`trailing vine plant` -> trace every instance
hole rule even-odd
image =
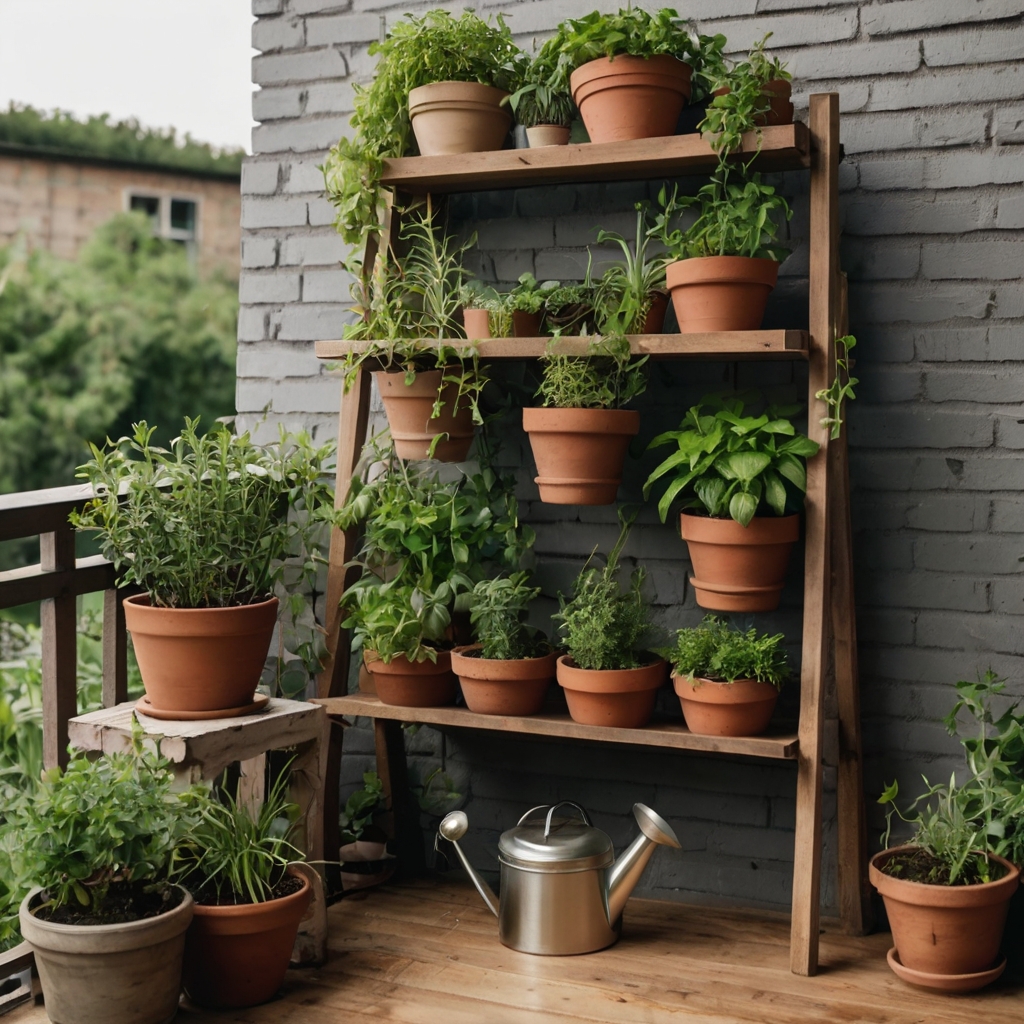
[[[859,384],[859,379],[850,375],[849,354],[856,344],[856,338],[850,334],[836,339],[836,374],[831,385],[827,388],[817,391],[815,397],[825,402],[829,410],[829,414],[821,419],[821,426],[830,428],[830,440],[837,440],[840,436],[843,422],[842,409],[844,400],[854,400],[856,396],[854,390],[855,386]]]

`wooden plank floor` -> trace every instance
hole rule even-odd
[[[383,1021],[422,1024],[571,1024],[578,1021],[605,1024],[833,1024],[980,1024],[1019,1024],[1024,1010],[1024,984],[1007,977],[980,995],[942,997],[905,986],[892,975],[885,963],[888,933],[853,939],[826,928],[822,938],[822,972],[815,978],[796,978],[788,969],[789,926],[787,917],[632,899],[626,907],[623,938],[611,950],[580,957],[546,958],[517,953],[498,944],[495,921],[468,884],[425,881],[389,886],[331,907],[331,962],[322,969],[290,972],[280,999],[252,1010],[217,1013],[183,1007],[177,1019],[182,1024],[379,1024]],[[46,1024],[45,1011],[40,1007],[23,1007],[4,1019],[4,1024]]]

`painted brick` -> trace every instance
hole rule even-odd
[[[278,88],[266,87],[253,92],[252,115],[254,120],[262,122],[300,117],[305,111],[308,94],[306,87],[287,86]]]
[[[1024,615],[1024,582],[1004,580],[998,580],[993,583],[993,609],[1003,614]]]
[[[918,617],[917,628],[920,642],[928,646],[951,648],[963,651],[981,650],[1014,655],[1024,654],[1024,635],[1020,631],[1018,623],[1004,619],[1000,614],[992,613],[981,615],[963,613],[953,614],[935,611],[924,611]]]
[[[334,224],[336,216],[336,210],[327,198],[319,197],[308,201],[309,221],[310,226],[321,227]]]
[[[1024,180],[1024,156],[1013,147],[1005,147],[993,152],[962,152],[931,156],[926,163],[924,181],[925,187],[942,189],[963,188],[987,184],[1013,184]]]
[[[1019,554],[1013,544],[1007,544],[1005,538],[990,536],[978,536],[964,537],[927,537],[913,541],[914,567],[943,571],[1001,574],[1020,573]]]
[[[867,405],[884,404],[898,402],[911,402],[924,396],[923,375],[920,367],[894,368],[889,369],[884,373],[872,374],[861,380],[856,390],[858,400]],[[858,341],[857,355],[861,347]]]
[[[843,228],[847,235],[951,234],[979,230],[988,208],[979,197],[958,194],[954,197],[938,199],[933,193],[914,193],[907,195],[884,199],[870,198],[848,200],[842,208]]]
[[[857,581],[858,601],[870,606],[899,606],[913,608],[932,608],[981,612],[988,609],[988,582],[961,576],[952,576],[946,572],[931,573],[915,569],[910,572],[879,571],[860,574]]]
[[[989,503],[987,498],[982,499],[966,495],[929,495],[918,504],[907,510],[907,526],[914,529],[936,532],[960,532],[983,531],[988,527]]]
[[[747,49],[769,32],[773,32],[772,41],[773,48],[780,49],[814,43],[818,44],[850,39],[856,35],[858,27],[857,9],[850,7],[836,9],[831,5],[827,10],[723,21],[706,21],[701,24],[701,32],[708,34],[724,33],[728,37],[730,53]]]
[[[304,304],[298,305],[291,305],[282,310],[280,330],[277,336],[280,340],[328,340],[341,337],[346,323],[351,321],[351,315],[344,305],[336,304]]]
[[[306,344],[285,345],[281,344],[266,344],[256,345],[242,344],[238,350],[238,375],[242,378],[263,378],[282,379],[286,377],[317,377],[320,372],[320,366],[315,357],[312,345]]]
[[[838,46],[820,47],[807,47],[788,51],[783,55],[788,62],[790,71],[798,81],[905,73],[915,71],[921,64],[920,48],[917,39],[898,39],[878,42],[855,42]]]
[[[276,14],[281,12],[284,4],[284,0],[252,0],[252,14],[257,17]]]
[[[265,53],[282,50],[289,50],[299,48],[305,45],[305,27],[302,18],[260,18],[253,23],[251,36],[252,48]]]
[[[1017,410],[1011,412],[995,414],[997,434],[998,447],[1019,450],[1024,448],[1024,412]],[[1020,396],[1015,394],[1015,398]]]
[[[286,151],[303,152],[326,150],[333,146],[347,129],[348,118],[329,117],[297,121],[276,122],[259,126],[253,130],[253,153],[274,153]]]
[[[1019,240],[976,240],[928,241],[922,247],[922,274],[932,280],[962,279],[981,280],[1000,280],[1021,278],[1022,269],[1015,261],[1021,252]]]
[[[375,41],[381,36],[381,17],[373,14],[343,14],[327,17],[313,17],[306,20],[307,42],[309,46],[316,46]]]
[[[552,222],[521,218],[502,218],[475,222],[479,248],[486,250],[503,250],[551,248],[555,243],[555,235]]]
[[[971,370],[955,367],[950,369],[930,369],[924,376],[924,394],[928,401],[937,402],[950,401],[984,403],[1006,403],[1020,400],[1024,393],[1024,375],[1018,367],[995,370]]]
[[[320,197],[324,191],[324,179],[317,160],[307,161],[300,160],[282,164],[282,191],[287,194],[306,193],[315,193]]]
[[[911,361],[914,357],[914,343],[915,333],[913,329],[901,328],[891,328],[879,325],[859,327],[857,336],[858,340],[857,358],[865,358],[882,363],[901,363]]]
[[[238,327],[238,341],[260,341],[268,336],[269,322],[269,316],[263,308],[255,308],[247,306],[242,306],[239,312]]]
[[[1006,357],[1000,354],[990,357],[989,328],[954,328],[950,329],[930,328],[921,331],[915,338],[916,353],[919,359],[946,362],[987,360],[991,358],[1001,359]]]
[[[354,90],[353,83],[349,81],[333,81],[322,85],[312,84],[307,87],[306,91],[305,112],[309,114],[336,113],[351,113],[354,106]]]
[[[335,48],[331,47],[299,53],[266,55],[253,58],[252,67],[252,81],[260,86],[290,82],[303,82],[333,78],[346,78],[349,73],[349,66],[343,54]]]
[[[303,274],[303,286],[302,297],[304,302],[343,302],[348,300],[353,277],[344,270],[325,270],[307,271]]]
[[[993,503],[991,528],[993,532],[1008,532],[1013,533],[1024,532],[1024,500],[1015,498],[996,498]]]
[[[1020,143],[1024,142],[1024,104],[1001,104],[996,110],[993,135],[996,141],[1003,144]]]
[[[321,412],[338,414],[340,389],[338,381],[325,377],[317,380],[302,379],[298,382],[243,379],[239,380],[236,396],[237,407],[240,411],[257,412],[265,409],[280,414],[295,412]]]
[[[894,243],[889,239],[864,241],[845,237],[841,243],[841,260],[844,270],[852,277],[858,280],[895,280],[910,279],[917,276],[920,264],[921,247],[919,243]]]
[[[345,11],[350,5],[349,0],[288,0],[289,10],[295,14],[324,14],[335,11]]]
[[[893,77],[874,82],[869,106],[873,110],[902,110],[959,103],[984,102],[996,100],[1020,100],[1024,70],[1018,63],[1001,67],[942,69],[926,73],[918,73],[908,78]]]
[[[259,199],[244,197],[242,203],[241,224],[243,228],[254,228],[305,225],[307,220],[306,200],[280,197],[271,199]]]
[[[257,274],[243,273],[240,280],[239,291],[240,302],[250,304],[258,303],[275,304],[294,302],[300,298],[300,275],[278,272]]]
[[[983,318],[990,312],[991,303],[987,291],[975,285],[915,282],[897,283],[857,284],[850,287],[850,307],[854,314],[853,322],[890,323],[902,321],[919,322],[935,322],[954,317]]]
[[[282,265],[325,265],[338,263],[347,257],[349,248],[335,232],[325,234],[292,236],[282,240],[280,261]]]
[[[990,416],[982,412],[966,412],[945,410],[939,407],[916,403],[912,406],[879,406],[870,410],[860,409],[858,418],[850,422],[852,443],[869,447],[951,448],[958,447],[989,447],[993,441],[993,424]]]
[[[859,182],[862,188],[873,191],[883,191],[909,189],[920,189],[924,186],[925,159],[921,157],[894,159],[874,159],[861,157],[857,162]]]
[[[870,35],[879,35],[1013,17],[1024,12],[1024,0],[974,0],[968,3],[948,3],[943,0],[897,0],[893,2],[866,5],[861,11],[861,28]]]
[[[275,238],[262,236],[246,236],[241,239],[241,265],[245,268],[270,267],[276,265],[278,252],[278,243]]]
[[[1024,26],[1016,25],[1008,28],[989,28],[925,38],[923,44],[924,59],[929,66],[938,66],[1010,61],[1020,61],[1024,54]]]
[[[275,161],[259,161],[247,160],[243,165],[241,175],[241,192],[246,195],[263,194],[272,194],[277,191],[279,174],[279,164]]]
[[[996,218],[996,227],[1003,229],[1024,228],[1024,196],[1012,196],[999,201]]]

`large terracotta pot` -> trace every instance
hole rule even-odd
[[[603,505],[614,503],[622,475],[622,470],[629,442],[639,431],[639,413],[633,410],[613,410],[525,408],[523,412],[523,426],[529,437],[538,472],[535,482],[539,485],[541,501],[554,504]]]
[[[223,608],[195,609],[171,609],[151,606],[148,595],[137,595],[124,600],[126,627],[130,633],[146,692],[152,706],[159,711],[190,713],[244,708],[251,705],[267,656],[278,611],[277,597],[255,604]]]
[[[37,903],[40,890],[33,890],[21,904],[19,915],[22,936],[32,946],[48,1017],[56,1024],[168,1024],[175,1016],[178,1008],[186,930],[193,916],[193,899],[186,891],[178,906],[159,916],[125,923],[92,926],[56,924],[39,918],[29,909]]]
[[[474,436],[472,412],[465,398],[460,401],[457,411],[452,413],[458,391],[455,384],[446,384],[441,388],[442,370],[417,372],[413,382],[407,385],[404,371],[394,372],[378,371],[373,374],[383,401],[396,453],[401,459],[416,460],[426,459],[435,436],[446,433],[448,437],[438,442],[432,456],[440,461],[461,462],[467,458]],[[443,404],[439,417],[430,417],[440,388]]]
[[[291,876],[301,880],[303,888],[286,896],[262,903],[219,906],[198,904],[186,938],[182,986],[189,998],[199,1005],[215,1008],[242,1008],[268,1002],[280,988],[286,973],[300,922],[309,906],[313,894],[308,879],[290,871]]]
[[[534,125],[525,129],[530,148],[546,148],[546,147],[567,145],[571,134],[571,128],[558,125],[550,125]]]
[[[693,257],[671,263],[666,267],[666,283],[671,295],[680,333],[756,330],[761,327],[768,298],[777,281],[779,263],[773,260],[736,256]]]
[[[557,660],[557,681],[564,690],[571,718],[578,723],[623,728],[637,728],[647,725],[652,715],[657,691],[666,679],[667,663],[660,658],[638,668],[618,670],[585,670],[577,667],[567,654]]]
[[[381,662],[371,651],[366,654],[366,664],[373,678],[377,694],[383,704],[404,707],[427,707],[444,706],[454,702],[456,694],[456,678],[452,671],[451,653],[447,651],[437,651],[437,661],[410,662],[403,654],[388,663]]]
[[[467,307],[463,311],[463,322],[467,340],[482,340],[491,338],[490,325],[490,315],[487,309]]]
[[[479,643],[454,649],[451,655],[452,670],[458,675],[463,695],[469,710],[481,714],[523,716],[536,714],[542,709],[546,693],[556,674],[557,651],[540,657],[515,660],[486,659],[470,654],[481,649]]]
[[[934,975],[959,976],[989,972],[997,958],[1010,899],[1019,885],[1019,869],[1006,860],[993,854],[991,858],[1008,869],[1003,877],[993,882],[973,885],[934,885],[911,881],[886,874],[882,868],[894,855],[912,850],[912,846],[902,846],[877,853],[869,864],[870,881],[882,896],[900,963],[911,971]]]
[[[755,680],[736,680],[731,683],[698,678],[691,682],[688,678],[673,674],[672,679],[688,729],[695,734],[721,736],[758,736],[767,729],[778,698],[778,691],[773,685]]]
[[[690,95],[691,66],[670,55],[662,55],[649,58],[619,55],[612,58],[602,57],[584,64],[573,72],[570,79],[572,93],[593,144],[674,135],[679,116]]]
[[[769,110],[755,118],[755,123],[760,126],[768,126],[789,124],[793,123],[794,109],[791,101],[792,85],[788,79],[771,80],[764,85],[762,92],[769,97],[770,105]],[[729,94],[730,88],[715,89],[714,96]]]
[[[687,542],[694,574],[690,579],[699,606],[710,610],[732,612],[771,611],[778,607],[792,546],[799,538],[799,515],[754,517],[746,528],[730,518],[719,518],[681,513],[681,537]]]
[[[503,148],[512,120],[507,108],[500,104],[509,94],[497,88],[474,82],[450,82],[427,84],[410,90],[408,99],[410,119],[420,154],[424,156],[437,156],[497,150]]]

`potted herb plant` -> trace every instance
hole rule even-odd
[[[523,427],[528,434],[537,468],[541,501],[557,504],[601,505],[614,503],[629,442],[639,431],[639,412],[622,408],[646,389],[646,357],[632,358],[628,339],[623,334],[590,339],[584,356],[567,355],[558,352],[559,338],[551,340],[544,357],[544,372],[536,395],[542,399],[542,407],[523,409]]]
[[[49,1018],[62,1024],[167,1024],[178,1010],[185,934],[193,915],[193,899],[186,890],[167,879],[173,850],[192,820],[191,793],[172,792],[173,775],[164,761],[143,750],[138,737],[133,750],[91,760],[83,754],[73,756],[66,769],[49,769],[40,785],[7,810],[2,840],[13,869],[15,888],[27,892],[20,905],[20,931],[33,950]]]
[[[540,588],[529,586],[529,573],[521,572],[514,575],[479,581],[472,590],[470,615],[476,644],[454,648],[451,657],[453,670],[459,678],[464,698],[470,711],[485,714],[510,715],[533,715],[541,710],[548,687],[554,681],[557,655],[542,633],[523,621],[531,603],[540,594]]]
[[[440,8],[419,16],[409,15],[393,23],[384,41],[371,44],[369,54],[379,57],[371,85],[357,86],[351,120],[352,138],[342,138],[329,154],[323,168],[328,196],[337,209],[336,226],[347,243],[361,243],[367,231],[377,228],[381,201],[380,178],[383,160],[417,152],[433,155],[502,149],[512,118],[501,102],[519,88],[528,58],[517,48],[500,14],[493,23],[467,10],[457,18]]]
[[[333,446],[314,447],[308,435],[281,435],[278,443],[257,445],[248,434],[234,435],[223,424],[203,436],[197,420],[186,419],[182,434],[166,449],[153,444],[154,429],[142,421],[132,435],[93,449],[93,459],[78,470],[93,486],[96,497],[70,519],[78,529],[96,532],[102,553],[119,569],[119,583],[139,586],[145,593],[124,599],[125,614],[146,692],[139,710],[163,718],[227,717],[248,713],[261,705],[254,699],[277,618],[279,601],[273,592],[281,583],[288,556],[297,542],[305,553],[314,551],[310,512],[330,491],[321,478]]]
[[[564,691],[572,720],[585,724],[634,729],[647,725],[653,712],[656,692],[666,680],[666,661],[642,648],[650,629],[649,613],[641,592],[645,572],[640,566],[632,572],[628,588],[623,589],[619,580],[619,559],[633,520],[621,516],[622,529],[602,568],[592,565],[596,550],[575,581],[570,600],[560,596],[561,609],[556,615],[567,653],[557,659],[557,681]]]
[[[504,302],[493,287],[483,285],[477,281],[470,281],[461,287],[460,297],[465,335],[468,340],[483,340],[495,337],[511,337],[511,318],[504,306]]]
[[[761,326],[768,297],[777,282],[779,264],[789,252],[776,242],[780,229],[776,217],[790,218],[792,212],[784,199],[756,173],[747,175],[741,168],[734,169],[723,163],[695,196],[680,197],[676,186],[670,196],[663,187],[659,196],[660,209],[654,228],[667,253],[666,279],[681,333],[756,330]],[[697,210],[697,218],[687,229],[679,225],[679,212],[692,208]]]
[[[563,73],[569,72],[571,92],[592,141],[596,143],[675,135],[677,120],[691,93],[690,78],[699,57],[699,47],[675,11],[666,7],[653,14],[639,8],[630,7],[608,15],[595,11],[581,18],[564,21],[544,48],[563,57]]]
[[[894,941],[886,959],[899,978],[918,986],[945,991],[972,991],[993,982],[1003,971],[1007,958],[998,955],[1010,899],[1019,885],[1019,866],[1024,860],[1024,814],[1021,807],[1021,786],[1024,779],[1021,738],[1024,733],[1024,716],[1018,711],[1019,701],[1006,699],[1005,682],[990,671],[978,680],[957,682],[957,701],[944,722],[951,733],[958,733],[958,715],[966,710],[974,732],[961,737],[970,774],[958,785],[954,774],[948,785],[929,785],[904,814],[897,808],[898,783],[888,786],[878,802],[887,808],[887,827],[882,839],[883,850],[871,859],[868,877],[883,898]],[[894,815],[912,827],[910,843],[889,847]]]
[[[681,493],[689,496],[680,518],[682,538],[687,542],[695,575],[691,579],[699,606],[716,611],[768,611],[778,607],[792,544],[799,538],[799,513],[806,488],[806,459],[818,453],[819,445],[796,431],[789,418],[799,412],[799,406],[770,406],[758,416],[744,413],[751,395],[708,395],[688,411],[679,429],[654,437],[648,448],[675,445],[675,449],[650,475],[644,486],[645,498],[658,480],[668,483],[657,507],[663,523],[672,504]]]
[[[302,917],[308,908],[312,894],[309,880],[289,865],[302,855],[289,841],[300,809],[287,801],[288,767],[277,777],[258,810],[252,811],[235,795],[224,793],[203,802],[198,818],[174,853],[174,877],[191,891],[195,902],[194,915],[186,937],[183,967],[184,992],[194,1003],[215,1008],[242,1008],[269,1001],[282,985]]]
[[[526,69],[523,84],[509,99],[518,123],[524,126],[530,148],[541,148],[568,144],[575,107],[560,69],[561,58],[556,49],[546,44],[534,57]]]
[[[695,734],[722,736],[755,736],[764,732],[769,725],[781,687],[788,674],[786,651],[782,646],[783,634],[758,634],[757,629],[737,630],[713,616],[707,616],[698,627],[677,630],[675,646],[662,652],[673,668],[672,679],[688,729]]]
[[[538,283],[533,274],[526,272],[519,277],[517,285],[505,297],[505,308],[511,316],[512,332],[514,337],[536,337],[541,335],[545,303],[546,297],[559,287],[559,282],[553,281]]]
[[[766,52],[766,46],[772,32],[751,47],[746,59],[729,68],[723,63],[716,68],[705,68],[705,75],[712,98],[707,108],[705,120],[697,127],[712,137],[712,144],[717,152],[731,153],[737,148],[744,133],[761,126],[792,123],[794,110],[791,100],[791,76],[784,63]]]
[[[545,300],[544,322],[545,330],[549,332],[557,332],[563,336],[573,334],[586,334],[594,328],[595,314],[595,288],[588,280],[578,284],[563,285],[549,292]]]
[[[352,388],[363,365],[372,366],[398,456],[404,459],[460,462],[467,459],[477,424],[483,421],[476,400],[486,381],[474,352],[461,352],[447,341],[460,335],[459,315],[465,301],[466,275],[461,257],[475,242],[475,236],[460,245],[438,226],[430,197],[421,208],[407,212],[402,221],[401,238],[405,253],[400,257],[389,248],[378,256],[370,281],[364,283],[355,266],[357,302],[353,308],[359,319],[345,328],[345,338],[365,343],[348,354],[341,364],[344,390]]]

